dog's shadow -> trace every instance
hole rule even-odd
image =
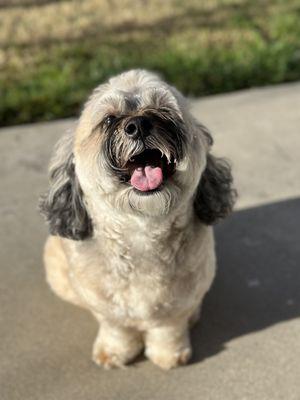
[[[216,234],[218,265],[217,275],[212,288],[205,299],[201,319],[194,328],[192,332],[192,341],[194,352],[193,361],[198,362],[223,350],[227,342],[237,337],[269,327],[279,322],[299,317],[300,313],[300,226],[299,222],[300,212],[300,198],[236,212],[231,218],[216,227]]]

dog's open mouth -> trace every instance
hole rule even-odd
[[[126,167],[128,174],[128,181],[138,192],[149,192],[159,190],[162,186],[165,180],[166,180],[173,175],[176,169],[176,162],[172,156],[170,160],[158,150],[154,149],[148,149],[133,157],[127,162]]]

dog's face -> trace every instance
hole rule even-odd
[[[208,148],[207,137],[200,131],[195,138],[195,133],[186,121],[185,111],[179,103],[184,102],[176,91],[153,75],[142,71],[131,71],[112,79],[109,83],[99,87],[87,104],[77,131],[75,148],[76,170],[85,192],[92,188],[94,195],[99,189],[99,196],[104,194],[105,199],[116,209],[151,216],[165,215],[175,208],[190,189],[194,190],[198,183],[200,174],[206,163],[206,153]]]
[[[75,219],[89,225],[89,229],[77,230],[78,236],[69,233],[63,234],[56,230],[60,235],[78,239],[91,235],[92,229],[86,204],[95,208],[101,200],[118,212],[135,213],[142,216],[155,217],[169,214],[174,210],[194,203],[196,212],[207,224],[225,215],[231,207],[233,200],[233,192],[230,188],[231,178],[228,166],[207,154],[212,143],[211,136],[205,128],[194,120],[187,110],[185,100],[176,90],[160,80],[157,76],[145,71],[133,70],[113,78],[107,83],[98,87],[86,104],[73,139],[63,143],[57,153],[71,153],[58,156],[53,163],[52,176],[56,174],[58,159],[67,158],[69,163],[65,168],[65,181],[73,179],[73,183],[69,184],[68,191],[72,186],[72,203],[77,205],[77,213],[73,211],[68,221]],[[42,207],[51,225],[50,205],[48,197],[48,202],[44,200]],[[214,201],[218,203],[216,217],[211,209]],[[61,212],[59,216],[54,217],[56,227],[63,216]],[[55,204],[55,195],[50,191],[50,198]],[[227,204],[221,199],[226,191]],[[73,190],[76,184],[77,193]]]

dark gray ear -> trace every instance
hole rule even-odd
[[[206,224],[213,224],[226,217],[231,212],[237,195],[236,190],[232,188],[232,184],[233,180],[231,172],[231,168],[227,161],[221,158],[217,158],[208,153],[207,164],[203,173],[198,186],[194,203],[195,212],[200,219],[202,221]]]
[[[75,172],[74,157],[72,151],[72,137],[69,135],[63,138],[58,142],[54,156],[50,165],[50,184],[48,192],[40,198],[39,208],[41,212],[45,217],[49,225],[51,234],[60,236],[75,240],[82,240],[92,236],[92,225],[91,220],[87,212],[83,199],[83,194]]]

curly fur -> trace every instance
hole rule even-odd
[[[162,368],[167,369],[186,363],[192,352],[189,336],[189,324],[197,319],[205,293],[209,290],[215,274],[215,257],[213,231],[210,225],[227,216],[232,209],[235,197],[229,164],[211,155],[212,138],[210,132],[191,115],[186,101],[178,91],[153,74],[143,70],[132,70],[117,76],[95,89],[85,106],[75,132],[64,136],[56,147],[50,166],[50,181],[48,193],[41,198],[41,209],[49,224],[51,234],[46,243],[44,257],[48,283],[56,294],[65,300],[88,309],[100,323],[99,332],[93,347],[93,361],[106,368],[121,366],[131,361],[144,349],[147,357]],[[165,168],[164,182],[159,189],[152,192],[141,193],[129,183],[127,165],[131,158],[142,151],[160,151]],[[147,136],[133,140],[124,133],[124,126],[130,118],[138,116],[151,119]]]
[[[55,235],[75,240],[82,240],[91,236],[93,231],[92,224],[87,212],[84,202],[81,188],[75,173],[74,162],[74,156],[72,152],[72,145],[73,139],[71,135],[66,135],[61,139],[56,148],[57,149],[51,163],[50,170],[50,184],[49,190],[40,200],[39,208],[49,224],[50,234]]]
[[[201,177],[196,193],[194,204],[195,211],[200,220],[207,224],[213,224],[226,217],[231,213],[236,197],[236,190],[232,188],[233,180],[229,163],[224,159],[215,157],[208,153],[207,158],[207,165]]]

